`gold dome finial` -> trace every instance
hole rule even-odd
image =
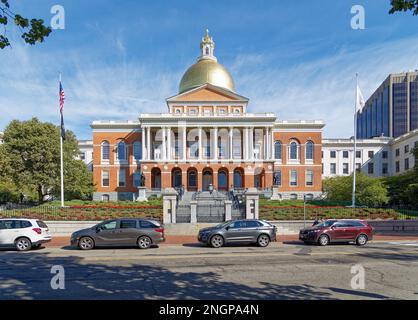
[[[206,29],[204,37],[202,39],[202,44],[205,43],[213,43],[213,39],[209,36],[209,31],[210,30]]]
[[[202,39],[201,44],[200,42],[201,56],[200,55],[199,60],[202,59],[211,59],[216,60],[216,56],[215,58],[214,53],[215,44],[212,37],[209,36],[209,31],[207,28],[204,36]]]
[[[215,44],[213,40],[209,35],[209,31],[207,28],[200,45],[201,54],[196,63],[189,68],[183,76],[180,83],[179,92],[181,93],[207,83],[235,92],[235,86],[232,77],[225,68],[225,67],[218,63],[214,53]]]

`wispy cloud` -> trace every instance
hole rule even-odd
[[[365,96],[369,96],[389,74],[418,68],[418,55],[413,53],[418,52],[418,37],[383,43],[358,49],[354,51],[342,50],[334,55],[288,66],[279,63],[277,67],[271,63],[272,57],[271,52],[263,59],[262,55],[250,56],[240,56],[236,58],[233,70],[239,91],[251,99],[250,109],[254,111],[260,110],[275,112],[280,119],[321,119],[325,121],[326,125],[324,132],[326,137],[348,137],[352,135],[353,113],[355,91],[355,73],[359,72],[360,84]]]
[[[27,119],[35,115],[43,120],[58,123],[58,101],[57,74],[65,60],[64,89],[66,93],[65,118],[67,128],[75,131],[79,138],[87,139],[91,137],[90,123],[94,120],[103,119],[135,119],[142,112],[164,112],[166,108],[164,99],[176,93],[181,76],[188,66],[185,65],[183,70],[172,70],[162,64],[126,59],[134,53],[128,51],[122,36],[112,38],[114,49],[123,56],[109,64],[104,61],[97,61],[94,57],[84,56],[80,50],[65,53],[65,59],[59,61],[53,59],[63,54],[62,52],[41,53],[23,45],[15,45],[13,49],[2,52],[0,76],[0,130],[12,119]],[[416,68],[418,64],[418,38],[409,38],[393,42],[387,42],[365,47],[354,51],[342,50],[335,54],[317,59],[305,60],[289,66],[281,61],[291,53],[280,51],[262,52],[250,55],[242,54],[237,56],[227,68],[231,70],[239,93],[250,98],[250,110],[256,112],[272,111],[276,113],[280,119],[322,119],[326,122],[325,137],[347,137],[352,135],[352,114],[354,101],[355,73],[359,72],[361,85],[365,96],[369,96],[386,77],[390,73]]]

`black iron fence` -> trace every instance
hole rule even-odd
[[[268,220],[303,220],[305,216],[307,220],[326,219],[363,219],[367,220],[384,219],[403,220],[418,219],[418,209],[402,208],[380,208],[358,207],[354,208],[341,206],[313,206],[308,204],[305,208],[302,206],[277,206],[264,204],[259,207],[260,213],[260,218]]]
[[[14,208],[10,207],[7,208],[3,207],[0,211],[0,218],[20,217],[23,218],[33,218],[45,220],[57,220],[70,221],[74,220],[87,221],[95,221],[115,218],[132,217],[141,217],[162,220],[162,205],[130,205],[122,206],[108,204],[99,206],[91,205],[84,205],[61,208],[56,206],[39,206]],[[334,218],[339,219],[347,218],[366,219],[374,220],[379,219],[409,220],[413,219],[418,221],[418,209],[404,208],[353,208],[341,206],[319,206],[307,205],[305,212],[303,206],[282,206],[266,204],[261,204],[259,208],[260,218],[268,220],[303,220],[305,216],[309,220]],[[209,205],[198,205],[197,212],[199,222],[216,222],[223,221],[225,214],[225,207],[223,202],[219,201]],[[177,208],[177,215],[190,216],[190,206],[182,208]],[[233,202],[233,212],[234,218],[238,217],[237,213],[241,208],[235,207]],[[187,222],[191,218],[179,217]],[[245,202],[239,204],[244,209]]]

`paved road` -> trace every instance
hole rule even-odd
[[[215,249],[193,245],[164,245],[144,251],[137,249],[100,249],[88,252],[64,248],[46,248],[25,253],[6,251],[0,251],[0,299],[210,299],[414,299],[418,299],[418,242],[400,242],[370,243],[365,247],[358,247],[350,245],[334,245],[326,247],[308,246],[293,242],[272,244],[269,248],[247,247],[230,247]],[[361,264],[365,270],[365,290],[355,290],[350,286],[352,265]],[[53,276],[50,272],[53,265],[63,265],[65,272],[65,290],[52,290],[50,283]]]

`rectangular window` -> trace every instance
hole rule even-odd
[[[349,164],[347,163],[343,163],[343,174],[348,174],[349,172]]]
[[[387,159],[388,157],[388,152],[386,151],[382,151],[382,157],[383,159]]]
[[[105,187],[109,187],[109,180],[110,182],[109,175],[110,177],[109,171],[102,171],[102,186]]]
[[[382,174],[385,175],[388,173],[388,163],[382,163]]]
[[[395,151],[396,158],[397,157],[400,155],[400,150],[398,147]]]
[[[330,158],[336,158],[336,151],[330,151]]]
[[[356,151],[356,158],[361,158],[361,151]]]
[[[372,163],[368,163],[368,174],[373,174],[374,172],[374,164]]]
[[[368,155],[369,159],[373,159],[374,155],[374,151],[368,151]]]
[[[395,169],[396,173],[399,173],[400,169],[400,165],[399,161],[396,161],[395,164]]]
[[[282,184],[282,175],[280,170],[278,170],[274,172],[273,181],[274,185],[277,186],[281,186]]]
[[[137,171],[133,173],[133,183],[134,187],[138,187],[141,186],[141,172],[139,171]]]
[[[81,160],[85,160],[85,153],[83,152],[82,153],[81,152],[79,156]]]
[[[356,170],[359,171],[361,170],[361,163],[356,163]]]
[[[347,151],[343,151],[343,158],[348,158],[349,156],[349,152]]]
[[[126,183],[126,173],[125,169],[120,169],[119,172],[118,179],[119,177],[118,182],[118,186],[121,187],[125,187]]]
[[[309,186],[313,186],[313,171],[311,170],[307,170],[306,173],[306,185]]]
[[[331,163],[330,166],[330,174],[336,174],[336,165],[335,163]]]
[[[290,173],[290,186],[297,186],[297,171],[295,170],[291,170]]]
[[[404,170],[409,170],[409,158],[405,158],[407,159],[404,159]]]
[[[409,145],[405,145],[404,148],[404,153],[409,153]]]
[[[133,145],[133,149],[134,159],[137,160],[141,160],[142,158],[142,143],[138,142],[135,142]]]

